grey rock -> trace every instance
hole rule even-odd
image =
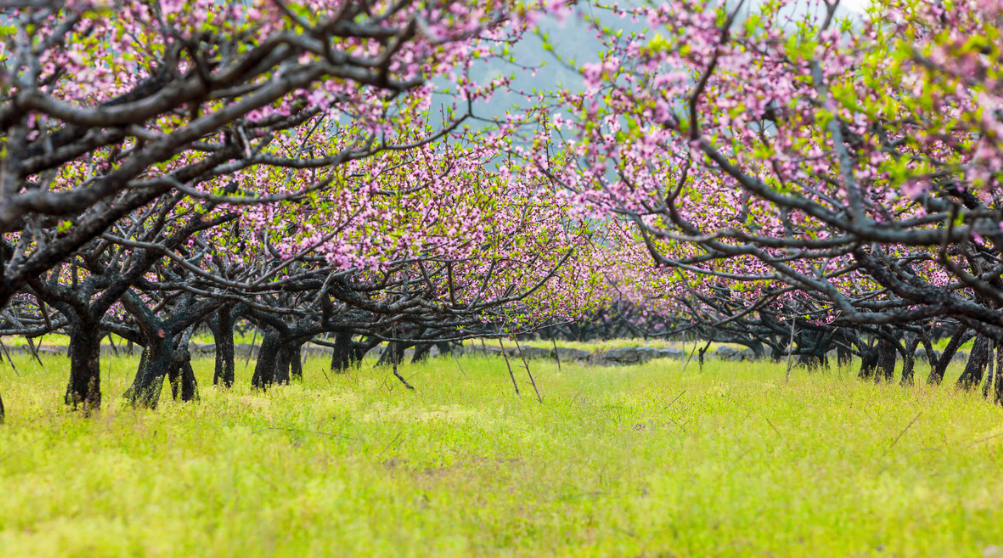
[[[260,346],[256,344],[238,343],[234,347],[234,352],[236,357],[248,358],[249,357],[256,357]]]
[[[202,343],[189,342],[188,348],[189,352],[192,356],[210,356],[215,354],[215,343],[200,344]]]
[[[684,359],[686,354],[684,350],[672,348],[667,348],[663,349],[657,349],[657,358],[664,358],[676,360],[680,360]]]
[[[465,354],[496,356],[501,356],[502,352],[500,348],[496,346],[483,346],[479,344],[475,344],[467,347],[463,350]]]
[[[637,348],[638,353],[642,362],[646,362],[658,358],[658,350],[654,348],[650,347],[643,346]]]
[[[591,353],[583,350],[571,348],[558,347],[557,349],[551,351],[552,357],[555,352],[562,362],[579,361],[586,361],[590,359]]]
[[[717,349],[712,355],[716,357],[724,360],[728,360],[732,357],[738,352],[736,349],[726,346],[722,346]]]
[[[742,349],[740,350],[734,350],[734,352],[725,357],[725,360],[737,362],[752,361],[756,359],[755,355],[753,351],[749,349]]]
[[[653,349],[646,347],[642,348],[648,350],[641,350],[637,347],[626,347],[622,348],[618,348],[607,351],[603,354],[603,359],[609,362],[620,364],[639,364],[651,360],[658,353]]]
[[[527,359],[532,358],[552,358],[552,350],[545,349],[531,346],[521,346],[522,353]],[[518,355],[518,349],[515,354]]]

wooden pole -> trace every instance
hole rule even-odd
[[[792,364],[792,358],[794,343],[795,332],[795,328],[796,320],[792,318],[791,334],[787,360],[786,381],[789,382]]]
[[[535,380],[532,375],[526,359],[521,349],[521,347],[517,339],[515,339],[515,342],[526,371],[536,394],[539,403],[543,404],[542,397],[535,383]]]
[[[506,352],[501,338],[499,336],[499,344],[509,372],[511,380],[513,384],[515,391],[516,395],[520,395],[520,392]]]

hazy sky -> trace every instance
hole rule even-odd
[[[579,74],[558,61],[553,54],[544,51],[538,38],[530,36],[511,47],[518,65],[502,64],[496,61],[487,63],[475,69],[475,80],[482,83],[500,75],[515,74],[514,89],[529,92],[535,89],[545,91],[562,87],[574,90],[582,87],[582,80]],[[561,21],[551,18],[540,21],[540,30],[548,35],[556,50],[566,60],[573,60],[578,64],[597,60],[601,44],[578,17],[573,16]],[[527,107],[527,99],[517,94],[498,94],[490,102],[478,104],[475,108],[476,114],[486,117],[497,117],[513,106]],[[578,3],[578,9],[590,15],[599,15],[609,27],[622,29],[628,32],[640,32],[645,28],[643,23],[632,23],[613,16],[603,16],[604,10],[593,10],[591,2],[583,1]],[[854,16],[863,13],[870,0],[841,0],[838,15]],[[746,0],[745,13],[756,9],[766,0]],[[794,11],[807,11],[808,1],[797,1],[794,6]],[[639,4],[642,0],[620,0],[620,5]],[[534,74],[531,68],[539,66],[543,61],[546,65]],[[734,4],[737,0],[723,0]],[[522,64],[531,69],[522,70]]]

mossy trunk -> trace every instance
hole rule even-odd
[[[959,378],[956,384],[958,388],[968,391],[970,391],[981,384],[990,356],[990,341],[986,336],[979,335],[976,339],[964,371]]]
[[[85,322],[71,326],[68,354],[71,362],[70,378],[65,395],[65,403],[76,408],[81,404],[84,410],[99,409],[101,402],[100,375],[100,343],[101,335],[96,325]]]

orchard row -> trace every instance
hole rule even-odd
[[[52,331],[69,334],[71,367],[65,402],[91,410],[101,405],[100,339],[112,333],[145,348],[129,398],[134,405],[156,407],[166,377],[182,399],[196,394],[187,341],[203,325],[215,335],[218,384],[233,383],[233,328],[248,323],[263,334],[253,382],[263,390],[296,374],[301,346],[314,341],[335,348],[334,367],[346,369],[376,344],[390,343],[384,359],[393,366],[409,346],[429,347],[475,336],[502,336],[541,329],[570,338],[623,333],[730,342],[808,365],[822,364],[830,350],[862,359],[861,376],[889,378],[898,351],[905,361],[901,381],[912,382],[915,348],[949,334],[949,352],[977,336],[961,386],[978,386],[1003,336],[1003,239],[1000,178],[1003,170],[1002,6],[996,1],[887,0],[872,2],[867,15],[842,12],[837,0],[773,1],[751,6],[696,0],[585,10],[562,1],[258,0],[249,3],[202,0],[0,0],[0,129],[4,156],[0,172],[0,333],[35,339]],[[575,61],[542,30],[556,25],[585,30],[595,56]],[[543,89],[522,86],[540,69],[528,68],[525,45],[539,45],[535,63],[559,68],[579,80]],[[928,382],[940,383],[950,356],[931,362]],[[525,101],[498,115],[498,99]]]

